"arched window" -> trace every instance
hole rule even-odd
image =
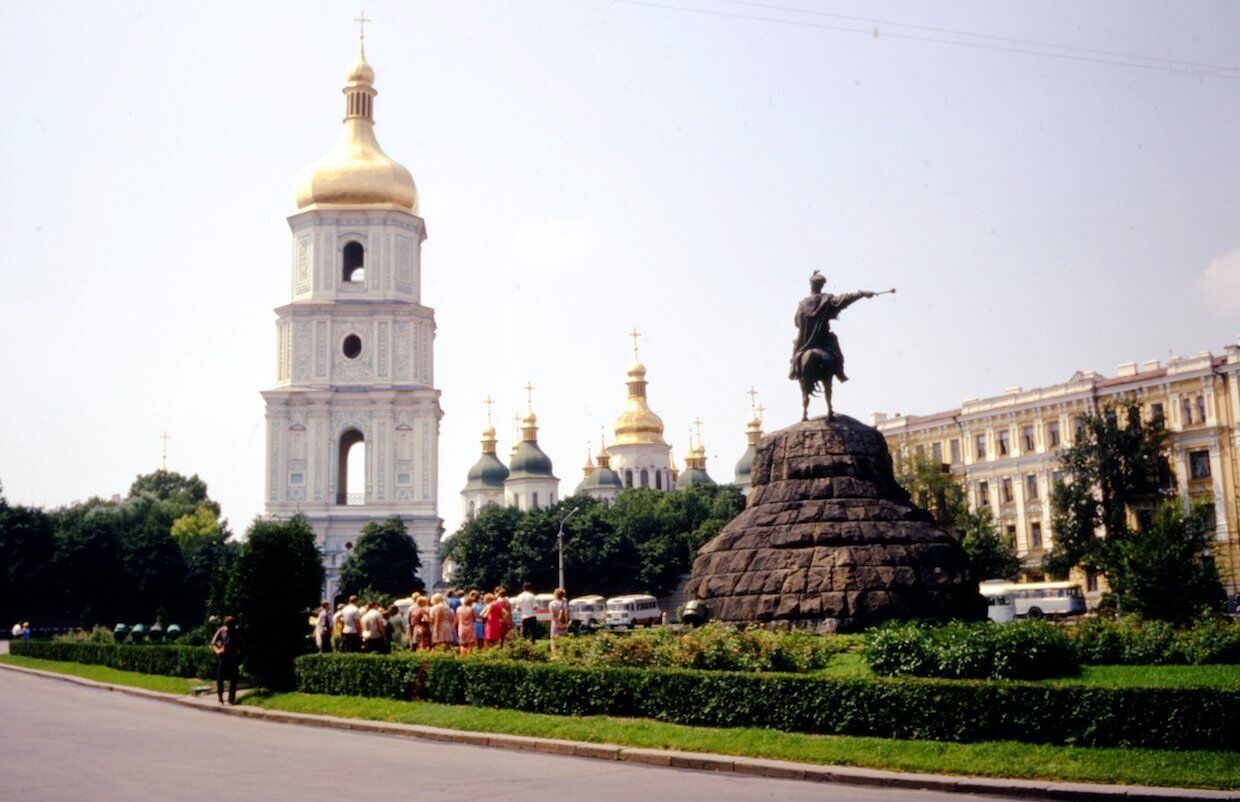
[[[470,501],[468,505],[468,517],[473,518],[475,514],[475,501]]]
[[[625,470],[625,486],[630,488],[633,487],[633,474],[632,470]]]
[[[649,475],[647,469],[642,469],[640,477],[641,481],[641,487],[645,488],[649,486]]]
[[[339,441],[337,483],[337,505],[365,505],[365,484],[366,452],[364,438],[361,432],[356,429],[350,429],[342,434]],[[350,492],[351,486],[354,492]]]
[[[343,281],[359,283],[364,282],[365,278],[364,269],[364,249],[360,242],[352,241],[343,246],[342,277]]]
[[[534,509],[538,508],[539,502],[538,494],[536,491],[532,493],[532,501],[531,508]]]
[[[661,470],[655,472],[655,485],[656,489],[661,490],[663,489],[662,472]]]

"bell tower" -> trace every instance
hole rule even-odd
[[[266,407],[265,515],[282,518],[304,513],[315,530],[327,573],[326,599],[337,593],[340,567],[366,523],[399,515],[418,545],[422,579],[429,589],[439,580],[442,521],[437,512],[438,440],[441,412],[433,371],[434,311],[420,303],[421,247],[427,235],[412,174],[385,154],[374,135],[375,73],[364,57],[364,38],[346,78],[343,128],[334,149],[303,173],[296,190],[297,212],[287,219],[292,233],[290,302],[276,309],[276,387],[262,393]]]

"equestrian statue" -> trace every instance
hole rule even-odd
[[[858,300],[896,292],[894,288],[880,292],[860,291],[836,295],[821,292],[827,280],[816,269],[810,278],[811,294],[802,300],[798,306],[794,319],[798,332],[794,344],[789,377],[799,382],[802,394],[803,421],[807,421],[809,400],[820,383],[827,406],[828,420],[835,420],[832,405],[832,381],[838,379],[841,383],[848,380],[844,370],[844,358],[836,335],[830,330],[830,322],[839,316],[840,312]]]

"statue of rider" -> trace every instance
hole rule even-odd
[[[799,303],[793,320],[798,332],[794,345],[789,379],[801,380],[802,355],[810,349],[820,349],[834,356],[835,376],[841,383],[849,380],[844,371],[844,358],[836,335],[830,330],[830,322],[836,318],[841,311],[860,299],[874,297],[877,293],[870,291],[859,291],[836,295],[822,292],[827,279],[815,270],[810,278],[811,294]]]

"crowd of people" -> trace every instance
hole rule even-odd
[[[521,626],[521,635],[532,640],[537,636],[533,588],[527,583],[516,599],[509,599],[505,587],[499,586],[488,592],[454,589],[428,596],[417,592],[412,594],[407,604],[383,606],[373,601],[363,601],[355,594],[334,609],[326,599],[311,620],[315,644],[319,652],[365,653],[386,654],[397,648],[418,651],[434,650],[445,651],[458,650],[462,654],[503,643],[514,630],[514,601]],[[568,632],[570,615],[565,590],[557,589],[550,607],[552,644],[554,652],[554,639]]]

